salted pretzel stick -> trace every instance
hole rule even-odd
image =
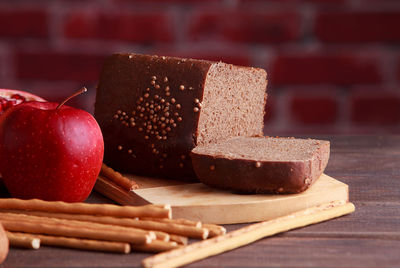
[[[121,218],[102,216],[101,217],[92,215],[71,214],[59,213],[53,213],[37,211],[13,210],[8,211],[14,213],[20,213],[28,215],[33,215],[37,216],[64,219],[78,221],[87,221],[106,224],[110,224],[120,226],[130,227],[148,230],[160,231],[166,233],[181,235],[186,236],[193,238],[203,239],[207,238],[207,230],[204,228],[197,228],[193,226],[177,224],[173,221],[163,222],[143,220],[137,220],[129,218]],[[7,212],[7,210],[0,210],[0,215],[2,211],[3,212]],[[158,240],[160,236],[164,236],[160,233],[157,238]]]
[[[11,198],[6,199],[0,199],[0,208],[4,209],[8,209],[31,210],[53,212],[75,214],[98,215],[120,217],[129,217],[127,218],[139,217],[171,218],[171,208],[168,204],[163,207],[153,205],[137,206],[123,206],[108,204],[99,204],[77,203],[68,203],[60,201],[45,201],[37,199],[25,200]]]
[[[10,246],[15,247],[31,249],[39,249],[41,244],[41,240],[37,237],[29,236],[23,233],[15,233],[6,231],[7,236],[9,240]]]
[[[179,245],[187,245],[188,243],[188,237],[182,236],[180,235],[170,234],[170,240],[171,242],[175,242]]]
[[[224,235],[226,233],[226,229],[222,226],[217,225],[213,224],[204,224],[203,222],[202,227],[209,229],[209,237],[212,237],[220,235]]]
[[[166,251],[177,248],[180,246],[175,242],[171,241],[167,242],[156,240],[155,240],[151,242],[152,243],[141,245],[132,245],[132,249],[138,251],[150,252],[155,253]]]
[[[125,227],[117,226],[112,226],[105,224],[96,223],[81,221],[69,220],[37,216],[21,214],[0,212],[0,220],[6,220],[39,223],[39,224],[44,222],[48,224],[59,225],[63,225],[73,227],[90,229],[97,230],[108,230],[112,229],[113,231],[122,233],[126,232],[133,233],[148,235],[153,239],[156,239],[156,235],[154,232],[136,228]],[[169,235],[164,233],[159,235],[161,240],[169,241]]]
[[[151,236],[147,234],[135,233],[122,233],[118,231],[110,230],[100,230],[69,226],[35,222],[24,222],[12,220],[6,220],[2,219],[1,222],[3,225],[5,230],[9,231],[51,235],[80,238],[85,238],[97,240],[101,240],[121,242],[125,242],[133,244],[141,244],[150,243],[152,240]]]
[[[316,223],[340,216],[353,212],[355,208],[352,203],[347,203],[343,202],[333,202],[314,207],[271,220],[249,225],[222,236],[218,236],[210,239],[198,242],[167,252],[158,254],[147,258],[142,261],[143,267],[178,267],[192,262],[246,245],[262,238],[293,229]]]
[[[83,250],[97,251],[106,252],[120,253],[127,254],[131,252],[131,247],[129,243],[119,242],[115,242],[96,240],[66,237],[35,234],[34,237],[38,237],[40,240],[42,245],[52,246],[59,247],[71,248]],[[31,233],[26,235],[31,236]]]
[[[118,172],[109,167],[103,163],[101,169],[100,175],[105,179],[107,179],[113,181],[114,183],[128,191],[134,190],[139,188],[138,184],[134,181],[129,179],[130,178],[125,177]]]
[[[193,221],[185,219],[175,219],[169,218],[171,219],[165,218],[156,218],[144,217],[140,217],[141,220],[157,221],[158,222],[171,223],[183,225],[193,226],[198,228],[202,227],[202,223],[199,221]]]

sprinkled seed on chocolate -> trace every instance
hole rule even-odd
[[[146,91],[150,91],[150,88],[146,88]]]
[[[153,79],[150,83],[150,84],[154,86],[156,83]]]
[[[170,92],[166,92],[165,94],[166,96],[170,96]]]
[[[261,163],[260,162],[256,162],[255,165],[257,168],[261,167]]]
[[[143,106],[140,111],[143,112],[145,111],[145,108]]]
[[[179,89],[182,90],[186,89],[185,88],[184,85],[180,85]]]
[[[176,101],[175,98],[171,98],[171,102],[173,105]]]
[[[198,107],[201,108],[202,107],[202,103],[198,103]]]
[[[123,121],[123,117],[120,117],[120,121]]]
[[[198,107],[194,107],[193,111],[195,112],[199,112],[199,108]]]
[[[176,106],[177,109],[180,109],[181,107],[180,103],[179,105],[178,103]]]
[[[152,104],[151,103],[149,107],[152,109],[154,108],[154,105]]]
[[[141,106],[137,106],[137,110],[140,110],[141,108]]]
[[[169,123],[170,119],[167,118],[165,121],[167,123]]]
[[[156,84],[158,85],[155,85],[156,90],[157,89],[160,89],[160,85]]]
[[[155,149],[153,149],[152,152],[155,153],[158,151]]]
[[[123,148],[120,144],[117,148],[118,150],[122,150]]]
[[[170,117],[168,116],[170,115],[169,112],[165,112],[164,114],[166,117]]]
[[[156,108],[158,109],[156,110],[160,110],[161,108],[161,106],[159,104]]]
[[[126,112],[122,112],[122,115],[125,116],[126,114]]]
[[[139,132],[143,131],[143,129],[144,128],[140,127],[138,128]]]
[[[128,56],[129,60],[130,59],[134,57],[131,55]]]
[[[155,95],[154,98],[157,99],[159,98],[159,95]]]
[[[158,129],[158,128],[155,124],[153,127],[155,130]]]
[[[140,113],[139,116],[142,117],[144,116],[143,113]]]
[[[179,163],[179,167],[183,168],[184,164],[183,163]]]
[[[177,121],[181,122],[182,121],[182,117],[179,117],[178,116]]]
[[[158,135],[160,133],[157,131],[155,131],[155,135]]]
[[[152,76],[151,79],[152,80],[156,80],[158,78],[156,76]]]
[[[144,100],[143,97],[140,97],[139,100],[141,102]]]
[[[161,103],[165,103],[165,99],[161,99],[160,101]]]
[[[132,111],[132,115],[135,115],[136,113],[136,111]]]
[[[155,118],[153,118],[152,122],[155,123],[157,122],[157,119]]]
[[[168,127],[165,129],[169,132],[172,130],[170,129],[172,128]]]
[[[160,119],[161,121],[165,121],[165,117],[162,116]]]
[[[146,133],[150,133],[150,130],[146,129]]]
[[[127,116],[126,114],[124,117],[125,120],[128,120],[129,118],[128,114]]]
[[[166,92],[170,91],[170,87],[168,86],[166,86],[165,89]]]
[[[148,112],[151,110],[147,107],[146,110]]]
[[[121,114],[122,112],[123,111],[119,110],[118,109],[117,114]]]
[[[170,119],[170,121],[169,121],[171,124],[175,122],[174,119]]]
[[[167,139],[167,136],[163,136],[162,139],[165,140]]]
[[[130,126],[133,127],[136,125],[134,122],[131,122]]]
[[[114,119],[118,119],[118,115],[116,113],[113,117]]]
[[[194,99],[195,104],[196,103],[199,103],[200,102],[199,99],[195,98],[197,99]]]
[[[153,116],[154,112],[155,111],[151,110],[150,113],[149,119],[153,119],[154,118],[154,114]]]
[[[215,166],[213,165],[212,165],[209,167],[211,171],[215,170]]]
[[[167,102],[164,104],[167,106],[166,109],[169,105],[170,107],[170,103],[168,102]]]
[[[164,77],[163,81],[166,83],[167,81],[168,83],[168,77]]]
[[[165,107],[163,111],[166,112],[169,110],[169,107]]]
[[[178,125],[175,123],[173,123],[172,126],[175,127]]]
[[[178,117],[176,116],[179,116],[179,114],[180,113],[176,112],[175,111],[174,116]]]
[[[181,155],[181,159],[183,160],[187,158],[186,157],[185,155]]]
[[[193,87],[189,87],[189,90],[193,90]]]
[[[153,144],[151,144],[150,147],[153,148],[156,146]]]
[[[146,135],[144,138],[147,140],[148,138],[149,140],[149,136]]]
[[[145,93],[144,96],[146,98],[150,97],[149,96],[149,93]]]
[[[135,120],[132,116],[129,120],[132,122]]]
[[[128,153],[131,154],[132,152],[131,148],[130,150],[129,148]]]
[[[142,125],[145,126],[148,124],[145,122],[143,122]]]
[[[147,129],[150,130],[152,129],[152,125],[147,125]]]
[[[165,130],[163,130],[160,132],[164,135],[168,134],[167,133]]]
[[[161,141],[162,137],[158,135],[156,137],[159,141],[160,139]]]

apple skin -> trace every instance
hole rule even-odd
[[[0,170],[5,184],[12,197],[27,199],[36,198],[51,201],[80,202],[85,200],[91,192],[101,168],[104,151],[103,137],[99,126],[93,116],[85,111],[63,105],[57,110],[58,103],[32,101],[20,104],[6,111],[0,118]]]

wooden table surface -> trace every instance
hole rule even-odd
[[[264,239],[250,245],[213,257],[192,264],[188,267],[339,267],[400,267],[400,136],[335,136],[326,138],[331,140],[331,158],[326,171],[327,174],[348,184],[350,188],[350,200],[356,205],[356,211],[352,214],[340,218],[295,230]],[[128,255],[111,254],[45,247],[37,251],[12,248],[2,267],[139,267],[142,259],[151,255],[142,253],[132,253]],[[89,198],[88,202],[112,202],[94,192]],[[229,231],[244,225],[232,225],[226,226]]]

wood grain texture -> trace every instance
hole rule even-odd
[[[326,170],[327,174],[349,185],[350,189],[350,199],[356,206],[356,211],[350,215],[261,240],[248,246],[244,247],[189,265],[188,267],[339,267],[398,267],[400,262],[400,193],[400,136],[345,136],[323,137],[319,136],[314,138],[323,138],[331,140],[331,159]],[[141,260],[151,254],[139,253],[124,255],[88,252],[66,249],[51,248],[44,246],[38,251],[28,251],[20,249],[11,249],[8,257],[4,264],[5,267],[139,267]],[[93,203],[105,201],[104,197],[95,193],[90,196],[88,201]],[[228,230],[236,229],[246,224],[225,225]],[[3,189],[2,196],[8,196]]]

